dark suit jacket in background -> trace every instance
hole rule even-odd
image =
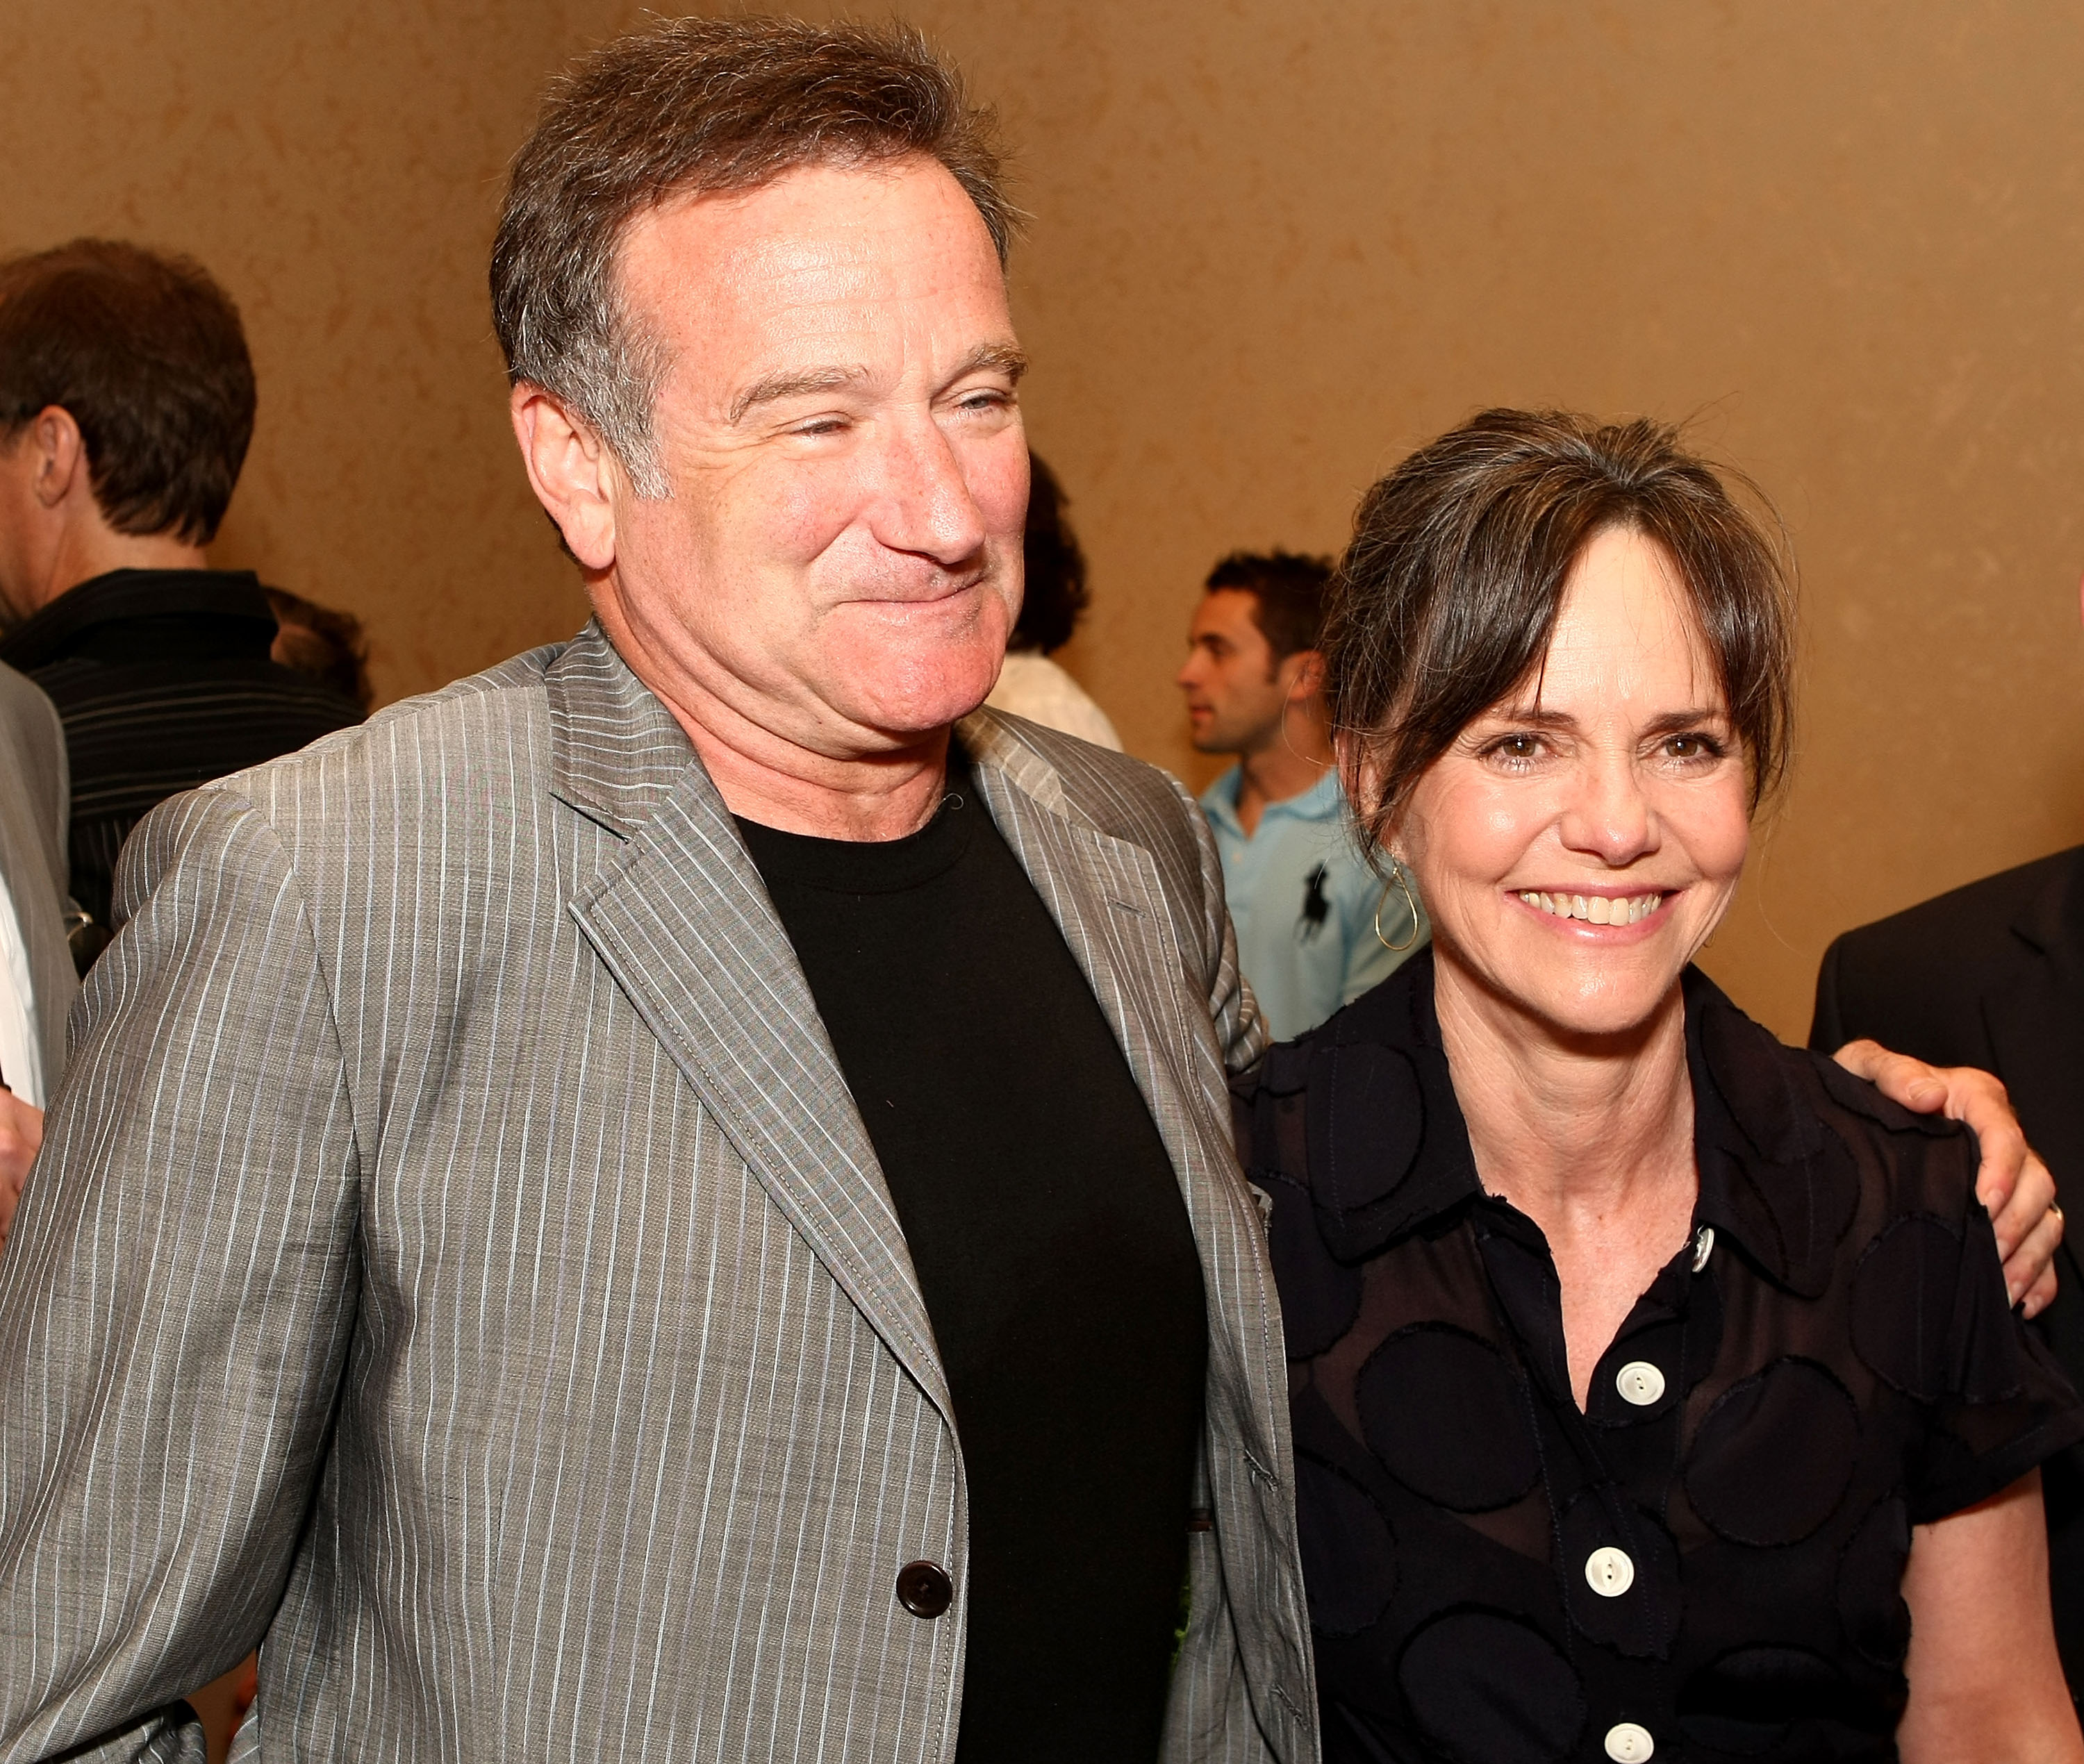
[[[53,700],[63,721],[71,768],[72,815],[70,842],[71,894],[99,924],[111,929],[112,882],[121,846],[142,816],[169,796],[302,747],[322,735],[362,721],[360,706],[270,658],[277,623],[257,577],[244,572],[118,569],[74,586],[0,640],[0,659],[29,675]]]
[[[15,670],[0,664],[0,865],[28,954],[33,996],[30,1002],[32,1026],[41,1048],[45,1089],[54,1088],[64,1067],[66,1019],[78,987],[62,917],[67,887],[66,838],[69,809],[66,750],[58,714],[45,694]]]
[[[1819,977],[1811,1047],[1832,1050],[1858,1036],[1938,1064],[1978,1065],[2004,1081],[2029,1140],[2046,1161],[2065,1198],[2084,1199],[2084,846],[1980,881],[1840,937],[1826,953]],[[2073,1448],[2044,1466],[2058,1638],[2073,1694],[2084,1691],[2084,1448]],[[2058,1255],[2059,1297],[2041,1323],[2073,1381],[2084,1385],[2084,1271],[2074,1226]]]

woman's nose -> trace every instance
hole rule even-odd
[[[1594,857],[1609,867],[1624,867],[1655,848],[1655,818],[1634,765],[1623,761],[1593,765],[1580,775],[1559,829],[1565,847]]]

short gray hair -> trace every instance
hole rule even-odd
[[[490,264],[491,304],[510,381],[540,386],[592,425],[629,471],[640,496],[669,494],[653,448],[650,408],[668,363],[659,341],[643,335],[623,308],[616,270],[622,235],[637,214],[676,195],[752,190],[807,165],[875,166],[919,155],[945,167],[976,205],[1003,264],[1019,218],[1005,196],[993,112],[968,104],[960,74],[910,27],[754,18],[673,19],[614,40],[583,57],[550,87],[533,131],[515,162]]]

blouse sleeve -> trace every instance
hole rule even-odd
[[[1952,1220],[1917,1212],[1899,1220],[1866,1254],[1855,1279],[1855,1331],[1861,1334],[1862,1291],[1894,1286],[1900,1340],[1905,1295],[1921,1288],[1923,1301],[1916,1309],[1930,1320],[1908,1326],[1941,1352],[1921,1355],[1930,1388],[1912,1394],[1929,1397],[1928,1432],[1910,1464],[1908,1492],[1912,1521],[1929,1524],[1997,1494],[2056,1453],[2084,1438],[2084,1407],[2059,1364],[2009,1302],[1991,1220],[1973,1195]],[[1930,1279],[1951,1263],[1951,1283]]]

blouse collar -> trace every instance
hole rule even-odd
[[[1442,1047],[1434,1003],[1434,960],[1430,950],[1411,958],[1387,981],[1307,1036],[1273,1051],[1262,1082],[1276,1095],[1306,1089],[1311,1196],[1328,1246],[1342,1259],[1358,1260],[1477,1199],[1482,1192]],[[1890,1107],[1821,1056],[1787,1048],[1743,1014],[1705,975],[1689,966],[1683,977],[1688,1065],[1695,1101],[1695,1144],[1700,1187],[1694,1225],[1713,1226],[1718,1244],[1732,1244],[1775,1284],[1807,1298],[1822,1293],[1858,1198],[1857,1170],[1849,1149],[1826,1123],[1823,1106],[1831,1099],[1871,1114]]]

